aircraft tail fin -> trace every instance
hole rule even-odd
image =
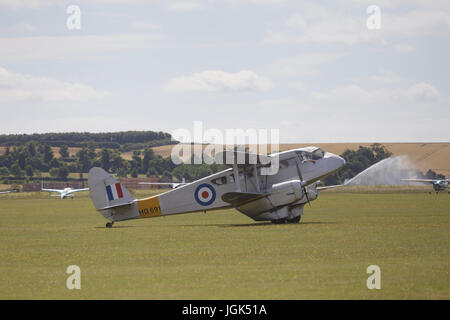
[[[99,211],[104,217],[113,221],[128,219],[139,213],[138,212],[135,207],[135,199],[124,186],[111,175],[101,168],[95,167],[89,171],[88,178],[90,196],[97,211]]]

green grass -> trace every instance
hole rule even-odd
[[[0,195],[0,299],[450,299],[450,253],[449,249],[450,211],[450,195],[444,193],[437,196],[424,193],[324,193],[307,208],[299,225],[275,225],[268,223],[256,223],[234,210],[227,210],[121,222],[111,229],[104,228],[106,220],[95,211],[87,193],[76,194],[75,199],[59,200],[42,193]],[[67,290],[65,268],[74,264],[81,268],[81,290]],[[366,268],[374,264],[381,267],[381,290],[368,290]]]

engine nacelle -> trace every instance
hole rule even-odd
[[[299,200],[303,197],[303,192],[300,180],[291,180],[272,185],[271,193],[268,197],[269,200],[274,207],[277,207],[287,205]]]

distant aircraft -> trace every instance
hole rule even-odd
[[[135,199],[122,184],[101,168],[95,167],[90,170],[88,177],[91,198],[96,209],[109,221],[105,227],[111,227],[115,221],[162,216],[227,208],[234,208],[256,221],[270,221],[274,223],[299,223],[302,215],[304,205],[318,197],[317,181],[335,172],[345,164],[345,159],[316,147],[306,147],[269,155],[262,155],[230,150],[219,153],[219,157],[230,159],[234,162],[230,168],[155,196],[143,199]],[[270,175],[261,174],[261,170],[270,166],[278,161],[278,173]],[[244,164],[238,163],[237,159],[241,159],[244,155]]]
[[[74,197],[74,193],[84,191],[89,191],[89,188],[77,189],[73,189],[69,187],[68,188],[60,189],[44,189],[43,186],[43,182],[41,185],[41,191],[45,191],[50,192],[59,193],[59,195],[51,195],[57,197],[59,196],[61,199],[65,199],[68,196]]]
[[[187,184],[185,181],[184,177],[182,180],[183,181],[178,183],[170,182],[141,182],[138,184],[145,185],[153,185],[168,186],[174,189],[183,185]]]
[[[399,179],[402,181],[415,182],[428,183],[432,184],[433,188],[436,193],[439,193],[439,191],[442,191],[449,187],[449,183],[450,181],[447,177],[447,179],[440,180],[430,179]]]

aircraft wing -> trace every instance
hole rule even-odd
[[[68,192],[68,194],[79,192],[85,191],[89,191],[89,188],[85,188],[81,189],[75,189]]]
[[[230,192],[223,194],[222,197],[221,197],[223,201],[228,203],[234,207],[237,207],[264,197],[268,196],[269,194],[256,193],[238,192]]]
[[[13,191],[1,191],[0,194],[3,194],[10,193]]]
[[[434,183],[438,180],[428,179],[400,179],[401,181],[416,182],[430,183]]]
[[[225,151],[218,152],[215,156],[216,163],[219,163],[232,165],[235,158],[238,165],[249,165],[253,164],[260,165],[270,165],[271,159],[273,159],[269,156],[260,154],[260,155],[252,153],[234,150],[223,150]]]
[[[333,188],[345,186],[345,184],[340,184],[342,185],[336,185],[328,186],[318,187],[315,189],[320,190],[324,190]]]
[[[41,191],[53,192],[62,193],[63,190],[55,189],[41,189]]]

